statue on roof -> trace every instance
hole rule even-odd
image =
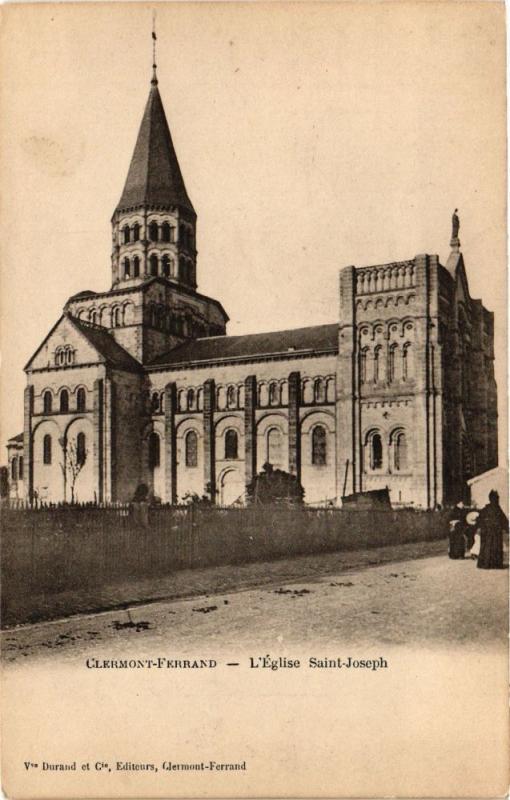
[[[460,225],[460,221],[457,213],[459,209],[455,209],[453,214],[452,217],[452,238],[458,238],[458,236]]]
[[[452,233],[450,245],[454,248],[458,249],[460,246],[459,236],[460,222],[458,214],[458,209],[456,208],[452,216]]]

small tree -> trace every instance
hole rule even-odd
[[[255,476],[247,487],[247,495],[248,503],[270,504],[303,505],[304,491],[296,476],[282,470],[274,468],[270,463],[267,462],[263,465],[262,472]]]
[[[148,486],[144,483],[138,484],[132,499],[132,502],[144,502],[148,501],[149,494],[149,490]]]
[[[75,503],[75,488],[77,479],[85,464],[88,452],[86,448],[82,449],[78,447],[77,439],[68,441],[64,449],[64,462],[60,463],[64,479],[64,498],[66,493],[66,488],[69,483],[71,493],[71,503]]]

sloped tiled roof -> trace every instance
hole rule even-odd
[[[273,356],[326,351],[334,353],[338,351],[338,324],[328,324],[303,328],[237,336],[222,336],[202,338],[185,343],[156,358],[149,366],[168,365],[183,365],[188,363],[253,359],[257,357]]]
[[[153,81],[141,124],[123,192],[116,209],[116,212],[141,205],[156,206],[180,205],[194,214],[194,209],[188,196],[178,162],[157,84]]]
[[[8,444],[23,443],[24,435],[23,431],[20,433],[8,439]]]
[[[122,346],[118,344],[110,333],[105,329],[83,321],[69,315],[72,322],[104,359],[107,363],[116,368],[133,372],[137,372],[141,371],[141,366]]]

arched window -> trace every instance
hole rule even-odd
[[[50,414],[52,411],[52,395],[50,391],[45,391],[43,397],[43,414]]]
[[[228,408],[232,408],[236,406],[236,391],[234,386],[229,386],[227,389],[227,406]]]
[[[225,459],[238,459],[238,433],[234,430],[231,429],[226,431],[225,436]]]
[[[138,278],[140,274],[140,258],[136,255],[133,260],[133,276],[134,278]]]
[[[168,222],[164,222],[162,226],[161,233],[162,231],[162,241],[166,243],[170,243],[170,230],[171,232],[170,226]]]
[[[378,470],[382,469],[383,461],[383,448],[381,435],[377,432],[372,432],[367,439],[367,444],[369,452],[368,455],[369,457],[368,462],[371,470]]]
[[[378,383],[380,379],[381,355],[382,349],[381,344],[375,348],[374,353],[374,383]]]
[[[18,475],[20,480],[24,479],[23,478],[24,468],[24,461],[23,456],[19,456],[18,465]]]
[[[179,260],[179,279],[183,281],[183,283],[186,279],[186,264],[185,259],[181,257]]]
[[[155,392],[152,394],[151,403],[151,409],[152,413],[158,413],[160,410],[160,398],[159,393]]]
[[[158,226],[156,222],[151,222],[149,226],[149,239],[154,242],[158,242]]]
[[[68,413],[69,409],[69,395],[67,390],[63,389],[60,394],[60,413]]]
[[[139,241],[140,237],[140,225],[136,222],[133,227],[133,241],[135,242]]]
[[[170,275],[170,260],[168,255],[164,255],[162,258],[162,273],[164,277],[168,278]]]
[[[412,377],[412,369],[411,358],[412,354],[411,349],[411,343],[407,342],[403,347],[402,356],[402,379],[405,381]]]
[[[198,461],[198,439],[195,431],[189,431],[186,436],[185,441],[185,461],[186,467],[197,467]]]
[[[150,470],[160,466],[160,438],[158,434],[152,431],[149,438],[149,464]]]
[[[185,246],[185,226],[181,225],[179,227],[179,241],[181,245],[181,246]]]
[[[364,347],[360,352],[360,383],[366,383],[367,377],[367,366],[368,352],[368,348]]]
[[[278,384],[275,382],[271,382],[269,386],[269,401],[270,405],[278,405]]]
[[[268,431],[267,438],[266,461],[276,468],[280,468],[282,464],[282,436],[281,431],[277,428],[272,428]]]
[[[125,225],[123,229],[123,241],[125,244],[130,242],[130,230],[129,226]]]
[[[313,388],[314,396],[314,402],[323,402],[324,399],[323,382],[322,378],[316,378],[314,382],[314,390]]]
[[[77,411],[82,412],[86,411],[86,394],[84,388],[80,387],[77,392]]]
[[[43,464],[48,465],[52,463],[52,439],[50,434],[46,434],[43,439]]]
[[[130,262],[129,258],[125,258],[123,263],[124,267],[124,278],[130,278]]]
[[[394,462],[394,467],[395,471],[405,471],[407,468],[407,443],[405,431],[398,431],[395,435],[393,440]]]
[[[318,425],[313,428],[312,437],[312,464],[318,466],[324,466],[327,462],[327,441],[325,428],[321,425]]]
[[[11,467],[11,478],[14,482],[18,480],[18,461],[17,457],[12,458]]]
[[[97,311],[94,309],[89,312],[89,320],[92,324],[96,324],[97,322]]]
[[[86,447],[86,438],[84,432],[79,432],[77,436],[76,443],[76,461],[78,466],[83,466],[85,463],[87,454]]]
[[[187,409],[189,410],[193,410],[194,406],[195,399],[195,395],[194,390],[190,388],[187,393]]]
[[[113,309],[112,316],[112,327],[120,327],[121,325],[121,308],[118,306]]]
[[[152,255],[151,255],[149,260],[150,262],[150,275],[153,276],[157,276],[158,274],[158,257],[154,254]]]
[[[74,358],[74,354],[73,350],[69,347],[65,347],[65,363],[69,365],[69,364],[73,363]]]
[[[388,381],[393,383],[396,379],[396,362],[395,362],[398,345],[394,343],[390,346],[388,356]]]

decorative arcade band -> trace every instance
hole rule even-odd
[[[477,560],[477,566],[481,569],[504,569],[504,554],[503,539],[509,528],[509,521],[499,504],[499,494],[493,490],[489,494],[489,503],[479,511],[471,509],[464,505],[463,501],[459,501],[449,514],[449,559],[463,559],[467,556]]]

